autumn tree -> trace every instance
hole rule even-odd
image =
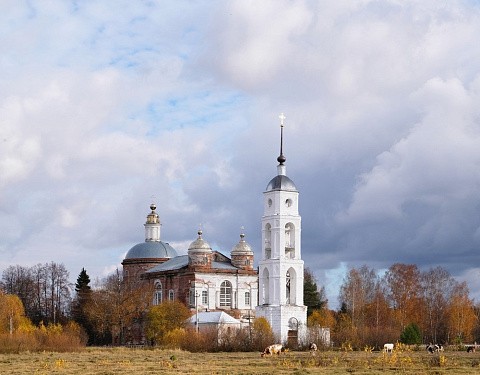
[[[191,315],[189,308],[179,301],[165,301],[160,304],[150,308],[147,314],[146,334],[148,339],[153,341],[158,345],[162,343],[167,335],[171,332],[185,327],[186,321]]]
[[[384,278],[387,289],[387,296],[390,306],[393,310],[393,317],[398,330],[398,336],[408,323],[420,323],[421,301],[421,297],[420,293],[421,287],[420,278],[421,274],[416,265],[409,265],[397,263],[391,266],[387,271]]]
[[[447,308],[448,330],[448,341],[453,340],[457,343],[470,342],[474,341],[474,331],[475,327],[478,323],[478,319],[475,313],[475,308],[473,302],[469,297],[469,291],[466,283],[462,282],[455,285],[452,291],[450,300]]]
[[[447,312],[451,294],[456,283],[447,270],[441,267],[437,267],[421,273],[421,294],[423,305],[423,328],[426,342],[432,342],[434,343],[447,341]]]
[[[375,292],[378,278],[375,271],[364,264],[360,269],[352,268],[347,274],[340,288],[340,294],[339,299],[346,309],[346,312],[350,315],[350,319],[352,327],[352,333],[351,342],[365,342],[367,336],[370,336],[371,327],[368,323],[370,319],[368,315],[370,310],[369,308],[375,300]]]
[[[327,308],[323,308],[319,310],[314,310],[311,315],[307,317],[307,325],[309,332],[309,341],[314,342],[318,344],[325,344],[325,341],[323,333],[323,329],[330,329],[330,332],[332,332],[334,328],[336,323],[334,315],[334,312]]]
[[[275,339],[273,331],[267,319],[263,317],[258,317],[253,321],[252,328],[252,349],[261,351],[273,342],[275,342]]]
[[[343,303],[339,311],[335,313],[335,325],[331,335],[332,340],[338,344],[349,343],[358,344],[357,339],[357,331],[356,327],[352,324],[351,315],[347,312],[347,308],[345,303]]]
[[[476,323],[473,330],[473,333],[472,333],[474,341],[480,342],[480,304],[478,301],[473,307]]]
[[[365,334],[365,343],[371,346],[379,347],[386,342],[395,342],[398,338],[398,334],[392,326],[392,314],[386,296],[386,288],[384,282],[381,278],[377,277],[371,299],[366,303],[365,323],[368,331]]]
[[[18,265],[7,267],[2,273],[2,279],[1,283],[5,293],[18,296],[22,302],[25,310],[25,314],[29,317],[32,318],[34,314],[35,288],[30,268]]]
[[[20,299],[17,295],[6,294],[0,291],[0,333],[7,333],[7,332],[11,335],[15,332],[20,329],[29,330],[32,328],[29,320],[25,316],[24,311],[24,307]]]
[[[97,334],[106,338],[110,336],[113,344],[125,344],[125,331],[132,323],[134,319],[142,319],[144,314],[152,299],[153,292],[151,287],[146,283],[124,283],[121,274],[118,269],[105,279],[98,289],[92,291],[90,300],[85,309],[88,318],[92,323]]]

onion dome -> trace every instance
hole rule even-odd
[[[232,250],[231,254],[232,256],[237,255],[253,255],[253,252],[250,246],[245,240],[245,234],[241,232],[240,236],[240,240],[238,244],[236,244]]]
[[[253,270],[253,262],[254,254],[249,244],[244,240],[245,234],[241,232],[240,236],[240,240],[238,244],[232,249],[231,254],[231,259],[232,265],[241,269],[246,270]]]
[[[213,252],[210,246],[202,237],[202,232],[200,229],[198,232],[198,238],[189,245],[188,251],[189,265],[193,267],[209,268],[211,265]]]
[[[200,229],[198,232],[198,238],[190,244],[189,249],[188,247],[188,252],[212,252],[212,250],[210,246],[202,237],[203,232]]]

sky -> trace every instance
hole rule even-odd
[[[302,228],[302,257],[321,287],[325,285],[331,308],[338,304],[338,287],[349,268],[367,265],[381,271],[396,263],[416,264],[421,270],[443,266],[459,281],[466,281],[475,300],[480,301],[480,3],[475,1],[368,1],[250,0],[226,1],[86,1],[2,0],[0,10],[0,272],[11,265],[31,266],[52,261],[65,264],[74,283],[83,266],[92,279],[101,279],[117,268],[131,246],[144,241],[144,225],[151,201],[155,201],[162,225],[162,238],[184,255],[201,225],[204,239],[228,257],[244,226],[247,241],[260,259],[263,192],[276,171],[280,139],[279,113],[285,113],[284,144],[287,174],[298,187]]]

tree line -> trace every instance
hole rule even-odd
[[[9,267],[3,271],[0,286],[6,294],[14,295],[18,296],[23,304],[26,316],[37,326],[41,321],[45,324],[54,323],[65,323],[69,320],[71,303],[71,284],[69,281],[69,273],[64,265],[53,262],[38,265],[31,267],[25,267],[18,265]]]
[[[366,346],[380,347],[383,343],[400,341],[409,344],[431,343],[454,344],[473,342],[479,338],[480,330],[479,322],[480,308],[469,296],[469,291],[466,283],[456,281],[443,267],[437,267],[421,272],[416,265],[395,263],[381,276],[376,270],[366,265],[349,270],[340,286],[339,295],[340,309],[336,311],[325,309],[316,310],[309,319],[331,328],[332,339],[338,344],[346,343],[359,348]]]
[[[380,347],[386,342],[423,343],[460,343],[477,341],[480,336],[480,305],[474,305],[465,282],[458,282],[443,268],[437,267],[422,272],[414,265],[396,263],[382,275],[367,265],[349,270],[339,288],[340,309],[336,310],[329,309],[324,287],[319,288],[312,272],[307,268],[304,275],[304,302],[308,309],[308,326],[313,327],[330,327],[332,342],[339,346],[343,344],[359,348],[367,346]],[[85,341],[92,345],[127,344],[141,331],[150,342],[167,340],[164,334],[152,327],[162,320],[167,322],[167,326],[178,327],[160,314],[166,314],[163,310],[151,307],[153,291],[150,286],[140,283],[123,283],[121,271],[117,270],[92,288],[86,270],[82,269],[75,284],[68,282],[69,275],[64,265],[52,262],[31,267],[11,266],[3,271],[0,286],[5,298],[9,297],[12,308],[0,310],[0,332],[10,332],[20,327],[27,327],[26,319],[36,326],[66,325],[73,321],[83,329]]]

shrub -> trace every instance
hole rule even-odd
[[[182,328],[176,328],[172,330],[165,333],[163,337],[162,343],[162,347],[167,348],[173,349],[180,348],[182,344],[183,341],[185,341],[187,335],[186,334],[186,330]]]
[[[5,353],[17,353],[25,351],[43,351],[68,352],[77,351],[85,347],[85,336],[78,324],[71,322],[64,327],[59,324],[52,324],[45,326],[41,323],[39,327],[33,328],[29,326],[28,329],[22,330],[20,329],[12,334],[0,334],[0,352]]]
[[[259,317],[254,320],[252,328],[252,350],[263,351],[264,348],[274,342],[275,338],[271,327],[268,321],[263,317]]]

